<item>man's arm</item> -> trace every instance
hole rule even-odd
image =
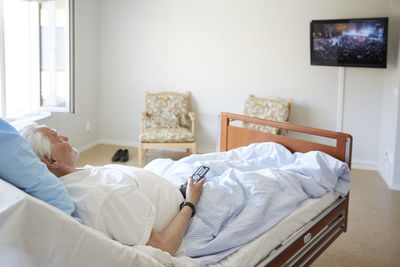
[[[153,229],[147,244],[153,247],[158,248],[171,254],[174,255],[181,244],[191,218],[192,213],[192,209],[188,206],[184,206],[175,218],[171,222],[167,227],[160,232],[158,232]],[[187,195],[186,201],[191,203],[196,206],[202,192],[202,187],[205,181],[204,177],[196,184],[194,184],[192,178],[189,178],[188,187],[187,186],[186,197]]]

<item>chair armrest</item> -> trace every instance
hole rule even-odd
[[[149,117],[146,112],[142,112],[141,114],[140,123],[140,132],[143,133],[144,127],[144,121],[149,118]]]
[[[196,117],[194,112],[189,112],[188,115],[192,123],[191,124],[191,132],[194,133],[195,131],[195,121]]]

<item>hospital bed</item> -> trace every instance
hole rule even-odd
[[[198,266],[199,262],[186,256],[172,257],[166,253],[148,246],[126,246],[108,238],[102,233],[83,225],[52,206],[32,197],[8,183],[0,179],[0,266]],[[262,235],[247,244],[231,255],[212,266],[273,266],[310,265],[339,235],[347,231],[348,206],[349,197],[339,197],[334,191],[320,198],[305,200],[293,213]],[[253,143],[271,141],[281,144],[293,152],[305,152],[315,150],[323,151],[351,166],[352,137],[346,134],[278,122],[269,121],[227,113],[220,113],[220,151],[226,151]],[[328,145],[286,136],[278,136],[247,129],[234,125],[238,121],[244,121],[288,130],[309,135],[329,138],[335,140],[335,145]]]
[[[345,133],[336,132],[291,124],[282,122],[269,121],[261,119],[228,113],[221,113],[220,118],[220,151],[226,151],[253,143],[262,142],[275,142],[283,145],[293,152],[306,152],[315,150],[324,152],[346,163],[351,167],[352,145],[352,136]],[[331,202],[324,210],[278,245],[273,250],[265,252],[265,258],[260,258],[255,265],[264,266],[299,266],[297,265],[305,266],[309,265],[343,233],[347,231],[349,199],[349,194],[345,197],[340,197]],[[329,145],[308,141],[286,136],[274,135],[231,125],[235,121],[248,122],[288,130],[290,134],[294,132],[314,136],[323,137],[335,140],[335,145]],[[257,250],[263,250],[259,246]]]

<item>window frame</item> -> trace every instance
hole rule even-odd
[[[5,82],[5,78],[4,80],[5,74],[5,61],[4,57],[5,53],[4,46],[4,28],[3,7],[3,0],[0,0],[1,11],[0,14],[0,118],[1,118],[5,119],[6,109],[6,103]]]
[[[4,26],[4,14],[3,16],[4,9],[1,8],[0,15],[0,118],[18,123],[17,121],[34,121],[49,117],[50,117],[52,112],[75,113],[75,0],[64,0],[68,2],[68,22],[69,52],[68,62],[69,72],[69,98],[66,107],[43,107],[40,100],[39,109],[31,113],[23,114],[20,118],[14,119],[6,117],[6,107],[7,103],[6,98],[5,65]],[[3,7],[3,0],[0,0],[0,8]],[[39,92],[39,98],[41,98],[41,92]],[[39,82],[41,85],[41,78]],[[36,0],[40,3],[40,0]]]

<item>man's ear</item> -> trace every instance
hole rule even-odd
[[[45,163],[50,171],[50,169],[54,169],[58,168],[58,161],[52,158],[52,156],[49,157],[49,158],[45,156],[44,155],[41,159],[41,161]]]

